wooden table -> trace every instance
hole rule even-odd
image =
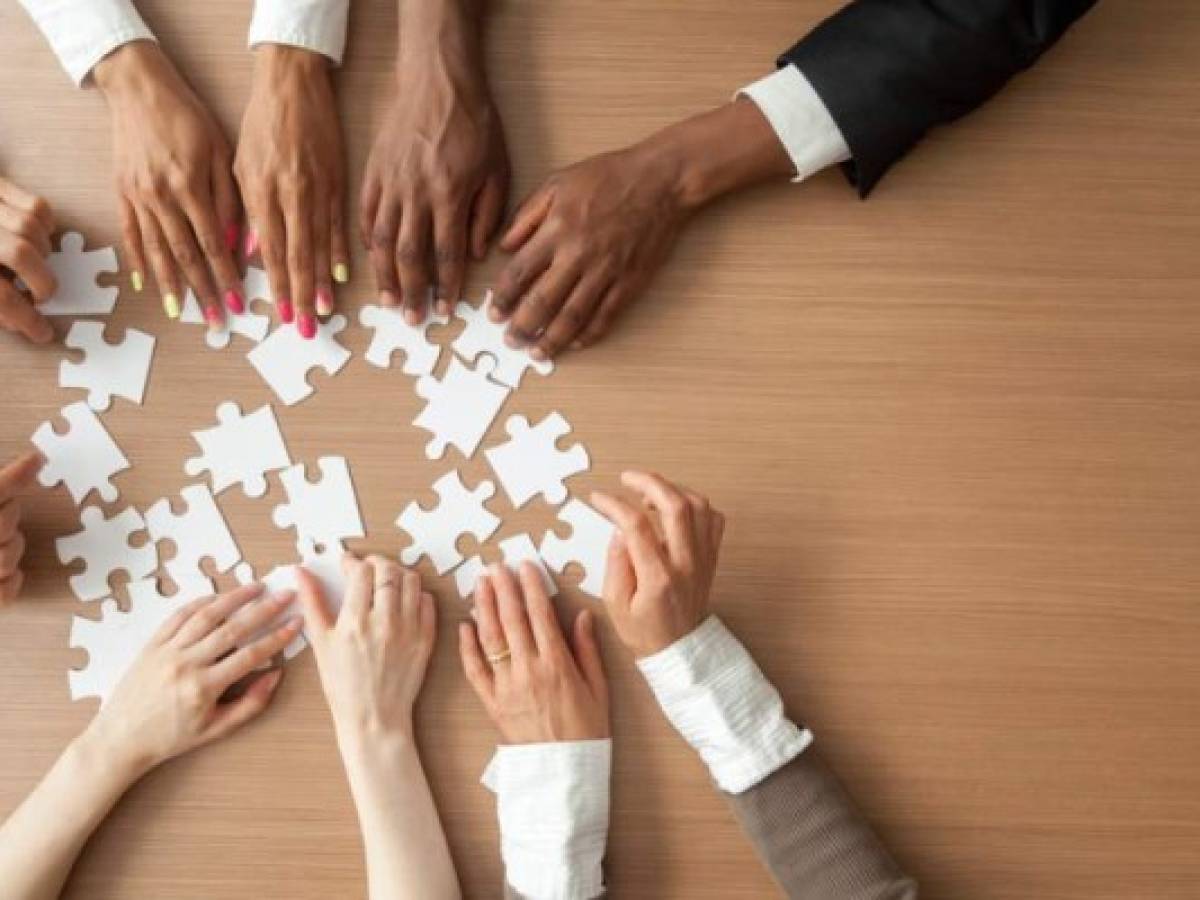
[[[611,485],[623,466],[652,466],[710,493],[732,522],[716,593],[720,613],[748,644],[930,898],[1194,898],[1200,869],[1200,213],[1200,10],[1190,3],[1101,4],[1040,66],[967,121],[932,137],[863,204],[834,171],[797,188],[782,183],[709,209],[686,234],[671,264],[611,340],[523,389],[517,405],[531,416],[562,409],[591,451],[595,468],[574,489]],[[238,737],[163,768],[133,790],[87,848],[69,884],[71,897],[344,897],[364,892],[358,836],[310,654],[293,664],[275,707]],[[659,125],[724,100],[837,2],[545,2],[500,4],[488,35],[492,72],[515,160],[517,197],[560,164],[631,141]],[[617,747],[608,874],[615,897],[751,898],[770,894],[770,884],[698,763],[661,718],[629,661],[606,632]],[[15,3],[0,6],[0,148],[6,173],[51,199],[61,222],[106,243],[118,241],[105,106],[95,91],[75,91]],[[66,670],[85,658],[66,644],[72,614],[95,614],[70,599],[52,538],[73,529],[76,513],[62,490],[41,497],[30,512],[30,582],[23,602],[0,617],[0,810],[10,810],[94,709],[67,697]],[[309,402],[279,415],[295,459],[349,455],[371,535],[357,548],[395,553],[403,541],[391,521],[450,464],[425,461],[408,379],[364,365],[365,331],[353,326],[348,341],[359,357]],[[160,348],[145,409],[119,403],[105,419],[136,465],[118,479],[123,502],[143,506],[184,486],[191,430],[210,423],[220,400],[262,403],[271,397],[236,347],[214,355],[194,328],[168,326],[154,302],[124,292],[115,320],[156,332]],[[496,739],[459,672],[451,632],[464,608],[442,578],[440,644],[418,716],[425,756],[467,895],[495,896],[499,872],[493,798],[476,782]],[[140,4],[183,71],[235,135],[252,67],[243,43],[249,3]],[[395,14],[390,2],[357,3],[340,88],[352,183],[356,186],[389,85]],[[59,353],[3,339],[0,458],[18,452],[34,428],[73,397],[55,387]],[[276,484],[267,499],[221,498],[247,557],[262,571],[289,556],[289,536],[269,525]],[[353,311],[373,293],[363,254],[343,306]],[[503,534],[548,527],[544,509],[509,516]],[[476,290],[496,275],[495,258],[472,276]],[[470,479],[487,471],[479,458],[461,467]]]

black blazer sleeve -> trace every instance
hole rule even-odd
[[[904,155],[931,127],[957,119],[982,104],[1016,74],[1034,63],[1097,0],[855,0],[818,26],[778,60],[780,65],[795,64],[813,85],[839,127],[853,155],[845,170],[865,197],[891,165]]]

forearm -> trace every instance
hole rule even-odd
[[[133,761],[122,762],[106,751],[104,738],[90,728],[67,748],[31,794],[0,828],[0,884],[4,884],[4,896],[13,900],[40,900],[57,897],[84,843],[127,789],[141,774],[144,767]]]
[[[460,894],[457,877],[437,810],[412,735],[390,735],[370,737],[355,734],[338,738],[363,836],[371,900],[414,897],[457,898]]]
[[[433,56],[452,57],[483,71],[482,38],[482,26],[487,4],[486,0],[399,0],[399,25],[398,58],[400,62],[425,60]]]

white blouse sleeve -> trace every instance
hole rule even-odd
[[[249,47],[253,48],[266,42],[304,48],[323,55],[336,64],[340,64],[344,53],[349,6],[349,0],[256,0],[248,38]]]
[[[118,47],[135,40],[155,40],[153,36],[130,0],[20,0],[23,6],[40,29],[64,68],[77,85],[82,85],[97,63]]]

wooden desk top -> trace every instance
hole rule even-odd
[[[609,484],[626,465],[655,467],[710,493],[731,519],[717,602],[931,899],[1194,898],[1200,874],[1200,282],[1200,8],[1188,3],[1101,4],[1044,61],[974,117],[929,139],[863,204],[834,172],[720,203],[695,222],[655,286],[610,341],[522,391],[522,412],[564,411],[596,461],[576,491]],[[238,737],[157,771],[128,796],[85,851],[67,893],[85,898],[346,897],[364,893],[358,835],[310,654],[293,664],[274,709]],[[533,2],[501,4],[489,31],[490,63],[515,161],[517,197],[556,167],[728,98],[837,2]],[[610,633],[605,635],[618,741],[608,875],[616,897],[752,898],[770,894],[770,883],[692,754],[672,734]],[[62,222],[106,243],[118,241],[105,104],[94,91],[75,91],[16,4],[0,5],[0,155],[5,173],[50,198]],[[30,515],[31,581],[23,602],[0,617],[0,811],[11,810],[93,709],[68,700],[65,670],[83,658],[66,647],[73,602],[53,552],[53,537],[72,529],[76,512],[60,490],[40,500]],[[279,414],[295,459],[349,455],[371,535],[357,548],[396,553],[395,514],[448,467],[423,460],[424,435],[408,425],[419,405],[404,375],[374,371],[360,360],[368,335],[355,325],[348,341],[359,357],[309,402]],[[125,294],[115,320],[156,332],[160,347],[145,409],[118,403],[106,420],[136,466],[118,479],[123,501],[143,506],[187,483],[181,465],[221,399],[261,404],[271,397],[237,348],[213,355],[193,328],[169,327],[155,304]],[[440,644],[418,718],[426,760],[468,896],[496,896],[499,870],[493,799],[477,782],[495,739],[458,669],[451,631],[463,608],[442,578]],[[252,68],[244,43],[249,3],[140,3],[184,72],[235,135]],[[347,65],[337,77],[355,186],[390,82],[394,4],[355,2]],[[0,336],[0,458],[21,450],[35,427],[75,396],[55,388],[59,354]],[[228,493],[221,501],[247,556],[261,571],[289,556],[288,536],[269,524],[279,484],[263,502]],[[363,254],[343,304],[352,311],[373,293]],[[550,524],[537,510],[510,517],[503,534]],[[472,276],[477,289],[496,274],[496,258]],[[480,458],[462,467],[473,478],[487,470]]]

